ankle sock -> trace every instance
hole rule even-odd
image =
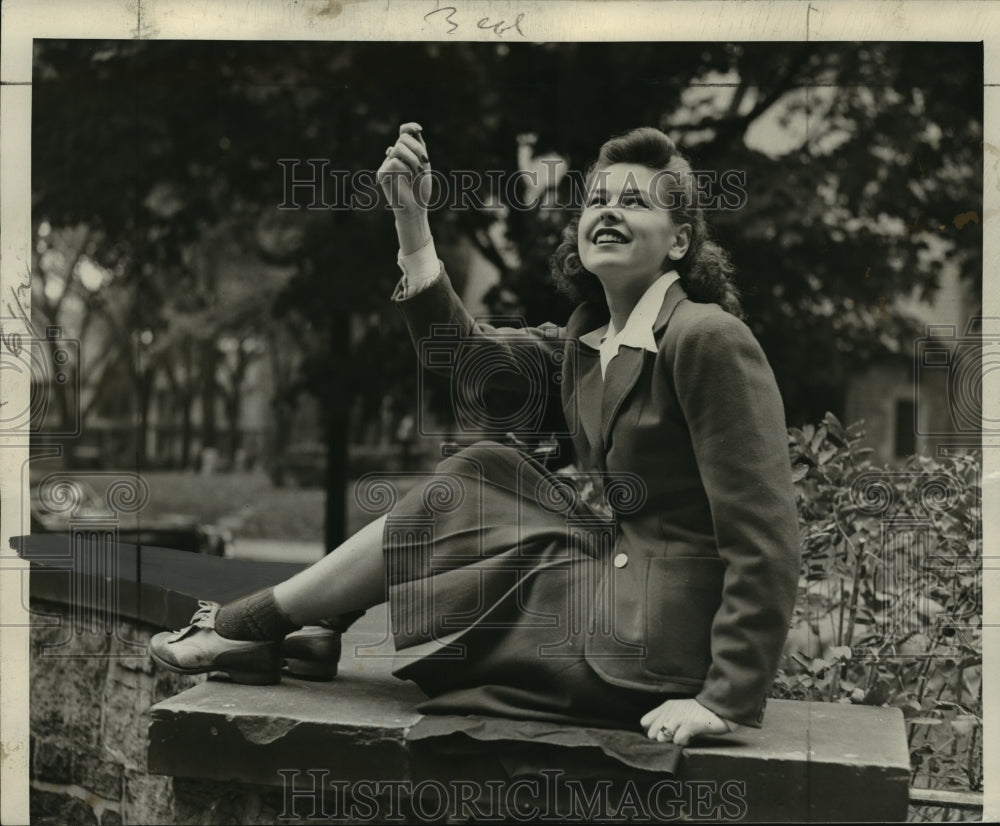
[[[288,634],[301,627],[290,620],[277,604],[272,587],[254,593],[223,605],[216,614],[215,629],[219,635],[228,639],[258,641],[280,641]]]
[[[364,610],[358,610],[335,616],[328,619],[322,620],[317,624],[328,629],[342,633],[346,632],[356,621],[367,612]]]

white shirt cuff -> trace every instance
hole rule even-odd
[[[440,275],[441,269],[433,239],[430,239],[424,246],[407,255],[397,254],[397,263],[403,274],[398,292],[401,298],[407,298],[421,291],[437,280]]]

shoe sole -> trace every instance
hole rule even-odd
[[[319,681],[330,681],[336,677],[338,669],[337,664],[331,665],[325,662],[293,658],[285,658],[284,663],[284,672],[293,677]]]
[[[257,686],[264,685],[271,685],[279,683],[281,678],[280,671],[271,673],[251,672],[217,666],[187,668],[173,664],[163,659],[150,648],[149,653],[151,658],[160,665],[173,672],[189,675],[194,675],[215,672],[225,673],[234,683]]]

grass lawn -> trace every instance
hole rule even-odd
[[[144,472],[143,477],[149,485],[150,499],[144,513],[151,515],[170,513],[183,513],[197,516],[200,521],[231,528],[238,538],[278,538],[309,541],[322,540],[324,491],[320,489],[275,488],[264,472],[224,473],[209,475],[178,471]]]
[[[177,471],[156,471],[142,474],[150,488],[150,501],[143,512],[150,516],[168,513],[182,513],[197,516],[200,521],[230,528],[238,539],[281,539],[301,541],[322,541],[324,537],[324,490],[319,488],[283,488],[274,486],[264,472],[223,473],[208,475]],[[347,497],[348,531],[353,533],[373,518],[371,514],[363,512],[353,500],[353,482]]]

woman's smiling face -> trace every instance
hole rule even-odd
[[[666,192],[667,176],[657,170],[638,164],[613,164],[597,172],[587,195],[587,203],[579,219],[578,238],[579,254],[584,267],[598,277],[606,289],[631,288],[649,284],[670,267],[669,262],[682,259],[690,242],[690,224],[676,225],[667,206],[670,201]]]

